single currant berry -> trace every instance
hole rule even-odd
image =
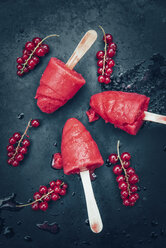
[[[28,147],[30,145],[30,141],[27,139],[23,139],[22,144],[23,146]]]
[[[108,68],[105,70],[105,74],[106,72],[108,76],[109,75],[110,76],[112,74],[113,70],[112,68]]]
[[[43,202],[39,203],[39,209],[43,211],[46,211],[48,208],[48,203],[46,202]]]
[[[112,42],[113,38],[112,35],[107,33],[104,37],[103,35],[103,38],[104,42],[106,38],[106,43],[108,44]]]
[[[32,58],[32,59],[34,62],[36,66],[40,61],[39,57],[38,57],[34,55]]]
[[[14,149],[15,149],[13,145],[8,145],[7,147],[7,151],[10,152],[14,151]]]
[[[135,193],[134,196],[136,200],[136,202],[139,198],[139,194],[137,193]]]
[[[34,66],[33,63],[30,65],[28,65],[28,69],[31,70],[33,70],[35,68],[35,64]]]
[[[136,192],[138,189],[139,188],[135,185],[131,185],[130,188],[131,192]]]
[[[129,195],[127,190],[122,190],[121,193],[121,198],[124,199],[128,197],[128,195]]]
[[[20,162],[21,161],[24,159],[24,155],[22,153],[18,153],[15,157],[16,160]]]
[[[130,175],[130,176],[135,174],[135,170],[131,167],[130,167],[126,169],[127,174]]]
[[[56,182],[56,186],[60,186],[63,182],[62,181],[58,179],[59,180],[56,180],[55,184]]]
[[[14,152],[9,152],[8,155],[9,158],[12,158],[14,154]]]
[[[13,134],[13,136],[18,142],[21,138],[21,134],[17,132]]]
[[[19,152],[19,153],[24,154],[26,154],[28,150],[27,149],[24,145],[23,147],[20,147]]]
[[[29,56],[31,53],[32,52],[26,49],[23,50],[23,55],[28,55],[28,58]]]
[[[25,62],[29,57],[29,55],[25,54],[22,56],[22,58],[24,61]]]
[[[97,61],[97,66],[103,68],[103,60],[102,59],[100,60]]]
[[[129,182],[130,184],[134,184],[138,182],[139,180],[138,176],[135,174],[133,176],[132,174],[129,178]]]
[[[63,189],[67,189],[68,187],[68,186],[65,182],[62,187]]]
[[[121,159],[124,161],[128,161],[132,158],[131,157],[130,153],[126,152],[123,152],[121,155]]]
[[[9,140],[9,142],[12,146],[13,145],[18,141],[13,137],[12,136]]]
[[[17,67],[18,70],[20,70],[24,67],[20,64],[18,64]]]
[[[34,60],[32,59],[31,58],[28,62],[28,66],[30,70],[30,66],[32,68],[34,68],[36,64]]]
[[[98,82],[100,83],[104,83],[105,81],[105,77],[103,75],[99,75],[101,76],[98,76]]]
[[[124,161],[123,164],[124,168],[127,169],[130,165],[130,161]]]
[[[126,181],[125,180],[125,176],[124,175],[120,175],[116,177],[116,180],[118,183]]]
[[[134,202],[135,204],[136,201],[135,194],[131,194],[129,197],[129,201],[130,203]]]
[[[124,199],[123,201],[123,205],[126,206],[130,206],[130,204],[129,199]]]
[[[35,39],[34,37],[32,41],[35,45],[36,47],[37,45],[37,44],[41,42],[43,40],[39,37],[35,37]]]
[[[17,167],[19,165],[19,161],[15,160],[13,160],[11,164],[12,164],[13,167]]]
[[[55,186],[54,188],[54,192],[59,194],[61,190],[62,189],[58,186]]]
[[[39,204],[40,203],[36,202],[31,205],[31,206],[34,211],[35,211],[39,210]]]
[[[134,206],[135,204],[135,202],[130,202],[130,206]]]
[[[38,192],[35,192],[33,196],[34,201],[35,200],[39,200],[40,199],[42,195]]]
[[[103,68],[99,67],[97,71],[97,73],[101,75],[103,71]]]
[[[96,53],[96,58],[99,59],[103,59],[105,53],[103,53],[105,52],[101,50]]]
[[[50,193],[54,191],[50,186],[48,189],[48,193]]]
[[[52,181],[49,183],[51,188],[53,189],[56,185],[56,182],[54,181]]]
[[[11,165],[13,163],[13,159],[9,158],[7,161],[7,163]]]
[[[114,52],[116,51],[111,48],[108,48],[107,51],[107,56],[110,58],[114,57],[116,52]]]
[[[45,51],[42,47],[38,47],[35,52],[36,55],[40,57],[44,56],[46,52]]]
[[[17,72],[17,75],[21,77],[22,75],[23,77],[23,74],[19,69]]]
[[[53,193],[51,194],[51,198],[53,201],[57,201],[59,198],[60,200],[60,198],[59,194],[55,193]]]
[[[62,188],[59,193],[61,195],[66,195],[66,189],[64,189]]]
[[[27,67],[26,67],[23,69],[24,73],[28,73],[29,72],[29,68]]]
[[[119,189],[122,190],[127,190],[127,183],[125,182],[120,182],[119,185]]]
[[[22,57],[18,57],[16,61],[17,61],[18,64],[23,64],[24,62],[23,58]]]
[[[51,196],[49,195],[45,195],[47,196],[43,197],[43,199],[45,202],[49,202],[51,200]]]
[[[117,45],[116,44],[112,42],[112,43],[109,44],[109,48],[110,48],[116,51],[117,49]]]
[[[40,126],[40,124],[39,120],[35,119],[31,121],[31,125],[32,127],[36,127]]]
[[[49,46],[46,44],[42,44],[42,46],[41,46],[45,51],[45,53],[48,53],[49,51]]]
[[[121,165],[115,165],[113,168],[113,173],[116,175],[120,175],[122,173],[122,169]]]
[[[34,50],[35,46],[33,42],[27,42],[25,45],[25,49],[29,51],[30,51]]]
[[[39,191],[39,193],[43,195],[47,193],[48,190],[46,186],[40,186]]]
[[[110,69],[111,68],[115,66],[115,63],[113,59],[109,59],[107,63],[107,65]]]
[[[109,84],[111,81],[110,77],[109,76],[105,76],[105,84]]]
[[[118,155],[113,153],[114,154],[110,154],[108,158],[110,163],[112,164],[116,164],[118,161]]]

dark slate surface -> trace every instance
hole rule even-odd
[[[118,52],[115,60],[117,64],[111,89],[141,92],[151,97],[150,110],[154,112],[166,114],[165,83],[166,78],[164,57],[166,56],[165,42],[166,36],[166,1],[139,0],[130,1],[122,0],[85,1],[29,0],[25,1],[0,0],[0,48],[0,100],[1,104],[0,133],[1,146],[0,153],[1,162],[0,171],[0,198],[8,196],[13,192],[17,194],[16,199],[20,202],[26,202],[40,186],[55,178],[63,178],[69,185],[69,193],[62,201],[51,204],[47,212],[33,212],[30,207],[17,212],[1,211],[1,223],[0,247],[6,248],[27,247],[35,248],[98,247],[108,248],[133,247],[159,248],[166,246],[166,202],[165,198],[166,190],[166,168],[165,164],[166,156],[164,149],[166,142],[166,126],[152,123],[145,124],[135,138],[101,120],[89,125],[85,112],[88,108],[90,96],[103,90],[97,81],[95,53],[103,47],[101,30],[97,26],[102,25],[106,32],[111,32],[118,47]],[[94,191],[103,220],[104,230],[98,235],[92,233],[86,224],[87,214],[82,186],[78,176],[64,176],[63,171],[56,171],[50,168],[51,155],[55,152],[60,151],[61,132],[65,122],[69,117],[75,117],[82,121],[95,139],[105,160],[111,152],[115,152],[117,139],[122,141],[121,151],[129,151],[132,155],[132,164],[140,177],[140,199],[134,208],[126,208],[122,206],[118,188],[111,168],[104,166],[96,171],[97,179],[93,183]],[[98,33],[98,39],[86,56],[79,63],[75,69],[85,77],[87,83],[71,101],[54,114],[46,115],[38,109],[34,97],[41,75],[52,55],[66,62],[70,56],[83,35],[88,29],[95,29]],[[22,48],[25,42],[36,36],[44,37],[53,33],[60,34],[60,38],[50,38],[47,42],[51,50],[36,69],[23,78],[18,78],[16,74],[16,58],[21,55]],[[16,131],[23,132],[28,121],[31,117],[41,119],[41,128],[30,131],[31,143],[30,151],[22,165],[17,168],[12,168],[6,164],[6,147],[8,143],[8,138]],[[36,224],[45,221],[50,223],[57,222],[61,230],[56,235],[37,229]],[[7,238],[4,233],[12,230],[5,227],[11,227],[13,231]],[[24,112],[24,118],[20,120],[17,115]],[[144,62],[139,68],[134,66]],[[57,141],[57,148],[53,145]],[[160,54],[153,57],[154,53]],[[130,89],[126,87],[132,85]]]

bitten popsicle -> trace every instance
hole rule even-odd
[[[74,96],[85,83],[85,80],[82,75],[73,70],[74,67],[89,49],[95,41],[97,37],[97,33],[93,30],[89,30],[84,36],[80,42],[72,55],[66,64],[60,60],[56,58],[51,58],[41,78],[39,87],[38,87],[35,98],[37,99],[37,104],[41,111],[48,113],[52,113],[58,109]]]
[[[102,230],[103,226],[99,211],[95,200],[92,187],[90,178],[89,171],[93,171],[104,164],[104,162],[101,155],[97,145],[88,131],[80,121],[74,118],[70,118],[66,123],[63,129],[61,148],[61,150],[63,165],[64,173],[68,175],[71,174],[80,174],[82,181],[84,189],[87,206],[89,220],[90,226],[93,232],[98,233]]]
[[[130,93],[118,91],[104,91],[106,92],[99,93],[92,96],[90,100],[90,109],[86,112],[90,122],[94,121],[101,117],[105,120],[106,123],[111,122],[114,126],[119,128],[123,130],[132,135],[136,135],[142,125],[144,120],[152,121],[161,123],[166,124],[166,117],[161,115],[154,114],[147,111],[150,99],[150,98],[140,94],[134,93]]]

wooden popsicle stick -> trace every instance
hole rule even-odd
[[[103,227],[103,225],[99,211],[98,206],[97,206],[93,191],[90,178],[89,172],[88,170],[86,171],[80,172],[80,174],[84,190],[86,202],[88,214],[89,221],[91,229],[94,233],[98,233],[102,231]]]
[[[144,120],[147,121],[158,122],[156,123],[166,124],[166,116],[152,113],[145,111],[144,110],[145,115]]]
[[[95,30],[89,30],[89,31],[85,33],[85,34],[81,40],[73,53],[69,59],[66,64],[66,66],[72,70],[79,61],[89,49],[93,44],[97,38],[97,34]]]

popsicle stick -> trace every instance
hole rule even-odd
[[[152,113],[145,111],[144,110],[145,115],[144,120],[147,121],[158,122],[156,123],[166,124],[166,116]]]
[[[98,233],[102,231],[103,227],[102,221],[101,218],[96,202],[93,191],[90,178],[89,171],[87,170],[88,171],[80,172],[80,174],[84,190],[86,202],[88,214],[89,221],[91,229],[94,233]]]
[[[79,61],[89,49],[93,44],[97,38],[97,34],[95,30],[89,30],[89,31],[85,33],[85,34],[76,48],[72,55],[67,62],[66,65],[68,67],[72,70]]]

